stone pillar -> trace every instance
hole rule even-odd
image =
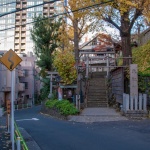
[[[137,64],[131,64],[130,67],[130,96],[138,96],[138,75],[137,72],[138,74],[137,68]]]

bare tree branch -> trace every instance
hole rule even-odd
[[[111,24],[115,27],[121,32],[121,28],[110,18],[112,17],[104,17],[103,20]]]
[[[135,23],[135,21],[138,17],[142,15],[142,10],[140,9],[136,9],[134,16],[131,21],[129,29],[130,32],[132,28],[134,23]]]

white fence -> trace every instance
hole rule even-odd
[[[129,111],[142,111],[146,113],[147,111],[147,95],[145,94],[141,94],[141,93],[137,96],[131,96],[128,94],[123,93],[123,110],[125,113]]]

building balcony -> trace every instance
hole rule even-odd
[[[15,49],[19,49],[19,45],[15,45]]]
[[[26,47],[27,46],[23,45],[22,44],[21,49],[25,49]]]
[[[43,12],[43,13],[47,13],[48,11],[48,9],[44,9]]]
[[[26,20],[26,16],[24,16],[26,15],[22,16],[22,20],[25,21]]]
[[[18,73],[18,77],[25,77],[25,70],[19,70]]]
[[[23,83],[19,83],[18,86],[18,91],[24,91],[25,89],[25,84]]]
[[[18,37],[19,39],[19,34],[17,34],[16,33],[15,38]]]
[[[19,44],[19,39],[18,39],[14,41],[15,44]]]
[[[48,4],[46,4],[42,7],[46,8],[50,5]]]
[[[18,27],[16,27],[15,30],[18,31],[21,29]]]
[[[11,91],[11,87],[3,87],[2,86],[1,91],[6,92],[7,92]]]
[[[16,22],[16,25],[20,26],[20,22]]]
[[[27,23],[26,22],[25,20],[23,21],[22,22],[23,25]]]
[[[14,51],[16,51],[16,52],[20,50],[15,48],[14,47]]]
[[[26,14],[27,10],[23,10],[22,13],[22,14]]]
[[[22,13],[19,11],[15,13],[17,14],[15,15],[20,15]]]
[[[54,12],[54,9],[50,9],[50,12]]]
[[[26,34],[21,34],[21,37],[26,37]]]
[[[49,5],[51,6],[49,7],[54,7],[54,3],[53,3]]]
[[[23,44],[26,43],[26,40],[21,40],[22,45]]]
[[[21,40],[26,40],[26,36],[22,37],[21,36]]]
[[[17,3],[16,8],[20,8],[20,4],[18,4]]]
[[[20,20],[20,15],[17,15],[16,18],[16,20]]]
[[[26,31],[26,28],[22,28],[22,31]]]
[[[19,32],[19,30],[17,29],[15,29],[15,34],[18,34]]]
[[[26,49],[22,49],[21,47],[21,52],[24,52],[25,50]]]
[[[25,8],[27,7],[27,4],[23,4],[22,7]]]

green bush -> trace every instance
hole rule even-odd
[[[45,104],[47,106],[45,107],[57,109],[59,111],[60,111],[61,114],[66,116],[70,115],[74,115],[79,113],[79,111],[75,108],[73,104],[72,104],[67,100],[60,100],[62,101],[56,99],[52,100],[47,100]]]

